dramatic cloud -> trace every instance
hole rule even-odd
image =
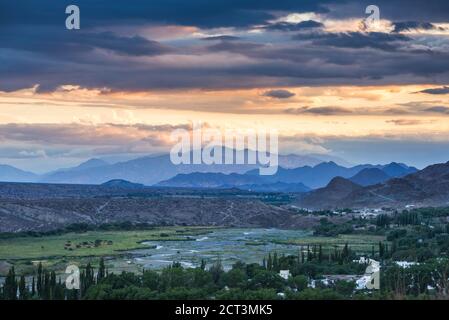
[[[218,27],[245,27],[264,23],[276,17],[273,12],[280,11],[305,12],[328,12],[325,5],[334,1],[325,0],[317,1],[307,1],[287,0],[274,2],[270,0],[250,0],[240,1],[216,0],[212,1],[196,0],[165,0],[139,1],[130,5],[128,1],[120,0],[113,1],[101,0],[93,2],[89,0],[79,0],[75,2],[81,9],[84,27],[101,26],[114,24],[124,26],[149,21],[153,23],[195,26],[207,28]],[[0,1],[2,12],[9,12],[5,17],[7,23],[34,23],[60,24],[61,18],[60,13],[64,13],[66,6],[73,3],[66,1],[60,1],[42,0],[38,2],[31,0],[26,0],[19,3],[11,1],[4,0]]]
[[[433,106],[435,107],[431,107],[424,110],[427,112],[438,113],[445,114],[449,114],[449,107],[441,106]]]
[[[435,95],[442,95],[449,94],[449,86],[443,86],[445,87],[436,88],[426,89],[419,92],[422,93],[423,93]]]
[[[270,25],[264,27],[265,29],[273,31],[300,31],[306,29],[316,28],[320,28],[324,26],[321,22],[319,22],[312,20],[308,20],[306,21],[302,21],[298,23],[280,22],[269,24]]]
[[[192,126],[188,125],[171,126],[173,125],[150,125],[140,124],[126,125],[114,124],[88,125],[76,123],[70,124],[10,124],[0,125],[0,140],[7,141],[30,142],[39,144],[89,146],[121,146],[132,145],[136,143],[143,143],[149,146],[165,146],[169,145],[169,137],[172,131],[176,129],[181,129],[190,130]]]
[[[345,48],[352,48],[356,49],[367,48],[371,48],[389,51],[396,50],[402,46],[401,42],[408,41],[411,39],[401,34],[391,34],[376,32],[365,33],[355,32],[351,32],[347,33],[331,33],[299,34],[293,37],[297,40],[312,40],[312,42],[318,45],[322,45]]]
[[[385,122],[390,123],[399,126],[413,126],[418,125],[425,124],[429,123],[429,121],[417,119],[396,119],[392,120],[389,120]]]
[[[285,113],[290,114],[307,114],[322,115],[326,116],[337,115],[343,115],[350,114],[353,112],[350,110],[345,108],[339,107],[303,107],[301,108],[292,108],[285,110]]]
[[[64,24],[66,6],[74,3],[67,0],[26,0],[18,1],[0,0],[0,105],[4,106],[0,119],[0,138],[3,144],[0,153],[20,158],[52,159],[92,154],[144,153],[166,145],[168,133],[179,124],[201,116],[235,126],[246,115],[254,116],[254,121],[269,118],[264,124],[280,127],[291,134],[308,130],[312,133],[328,130],[339,137],[304,144],[313,149],[329,152],[347,152],[353,160],[366,158],[366,141],[376,146],[388,145],[386,136],[360,141],[338,136],[342,132],[357,136],[366,133],[411,133],[418,124],[421,132],[443,136],[447,130],[443,122],[449,111],[445,94],[449,94],[449,57],[448,22],[449,2],[444,0],[377,0],[382,20],[379,27],[371,29],[364,22],[369,1],[341,0],[298,1],[246,0],[239,1],[171,0],[135,1],[77,0],[81,11],[81,30],[67,30]],[[112,111],[118,109],[136,112],[136,117],[111,117]],[[410,156],[418,138],[404,141],[413,147],[402,152]],[[169,126],[135,124],[141,121],[147,123],[173,123]],[[342,93],[340,88],[353,88]],[[389,148],[384,147],[385,159]],[[437,117],[441,122],[430,122]]]
[[[65,3],[47,0],[18,2],[0,0],[0,7],[4,16],[0,20],[0,90],[11,91],[38,86],[41,92],[54,90],[62,85],[76,85],[88,88],[107,88],[113,91],[127,91],[254,88],[289,87],[305,85],[423,83],[430,80],[434,83],[449,83],[448,46],[442,36],[440,41],[422,37],[418,39],[399,33],[399,29],[413,26],[430,27],[425,24],[396,21],[397,32],[363,32],[359,29],[349,32],[329,32],[321,25],[339,11],[341,16],[332,20],[333,25],[345,24],[357,12],[360,23],[366,15],[363,6],[354,1],[347,1],[343,8],[338,1],[259,1],[253,0],[234,2],[219,0],[205,4],[202,0],[182,1],[178,0],[142,2],[129,6],[120,1],[108,2],[102,0],[95,2],[81,0],[77,3],[81,9],[82,23],[81,30],[71,31],[65,29],[63,23]],[[431,11],[414,3],[412,7],[419,8],[430,24],[435,22]],[[301,21],[295,22],[282,20],[288,13],[306,17]],[[429,7],[446,6],[442,1],[429,1]],[[184,28],[181,34],[161,32],[165,28],[169,30]]]
[[[397,22],[393,24],[394,28],[393,32],[400,32],[414,30],[420,30],[418,29],[424,30],[428,30],[437,29],[437,28],[434,24],[427,22],[426,22],[406,21],[408,22]]]
[[[233,41],[241,39],[238,37],[226,35],[222,35],[220,36],[214,36],[202,38],[201,40],[208,41]]]
[[[281,90],[271,90],[267,91],[262,95],[264,96],[272,98],[281,99],[288,99],[296,95],[295,94],[295,93],[285,90],[279,89]]]

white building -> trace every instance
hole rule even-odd
[[[280,270],[280,274],[279,272],[280,277],[281,277],[286,280],[288,280],[291,275],[289,270]]]
[[[358,260],[353,261],[362,264],[368,264],[367,268],[364,275],[356,281],[356,289],[361,290],[370,289],[368,290],[376,289],[380,289],[380,262],[369,258],[362,257]]]

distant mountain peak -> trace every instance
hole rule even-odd
[[[362,189],[362,186],[358,185],[351,181],[342,177],[334,177],[329,183],[326,187],[315,190],[311,192],[305,196],[298,199],[296,204],[301,207],[311,209],[331,208],[335,208],[336,200],[343,198],[348,195],[357,190]]]
[[[415,172],[416,168],[404,166],[400,164],[396,163],[380,167],[382,171],[390,170],[395,174],[401,174],[401,176],[392,178],[384,182],[373,185],[363,187],[355,185],[351,186],[348,182],[340,178],[335,178],[324,188],[313,191],[306,196],[298,199],[297,204],[305,208],[318,209],[345,208],[378,208],[383,207],[404,208],[406,205],[413,204],[417,206],[447,206],[449,197],[449,162],[445,163],[437,164],[429,166],[422,170]],[[375,169],[365,170],[361,175],[373,174],[380,175],[380,172]],[[400,169],[398,171],[390,169]]]
[[[4,164],[0,164],[0,181],[7,182],[34,182],[38,177],[37,175],[31,172],[25,171],[17,168],[13,166]]]
[[[315,166],[315,168],[326,167],[339,167],[339,165],[333,161],[329,161],[327,162],[323,162]]]
[[[358,173],[350,179],[353,182],[359,185],[364,186],[374,185],[377,184],[382,183],[390,179],[391,177],[381,169],[377,168],[365,168]]]
[[[120,179],[113,179],[102,184],[102,186],[113,188],[128,189],[140,189],[146,187],[142,184],[134,183],[126,180]]]
[[[346,187],[353,188],[357,188],[361,186],[357,184],[348,179],[343,178],[343,177],[338,176],[334,178],[333,178],[326,187],[327,188],[348,188]]]
[[[386,165],[381,168],[383,172],[390,176],[391,177],[400,177],[417,172],[419,170],[413,167],[410,167],[404,164],[395,162],[391,162],[391,163]]]
[[[80,169],[85,169],[99,167],[106,165],[109,165],[109,163],[103,160],[96,158],[92,158],[82,163],[75,168]]]

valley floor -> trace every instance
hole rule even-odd
[[[83,265],[90,261],[96,262],[99,257],[105,257],[110,270],[116,272],[126,271],[139,272],[143,269],[159,269],[178,261],[185,267],[198,267],[204,259],[209,265],[220,259],[226,269],[238,261],[249,263],[259,263],[270,253],[297,255],[308,246],[322,246],[325,253],[343,248],[347,243],[360,254],[371,252],[373,246],[377,247],[378,241],[386,241],[384,236],[343,235],[332,237],[317,237],[312,235],[312,231],[303,230],[255,229],[200,227],[159,227],[148,230],[122,231],[91,231],[79,233],[68,233],[35,237],[29,236],[0,239],[0,275],[5,276],[10,266],[14,265],[19,273],[32,273],[39,262],[48,268],[62,274],[67,266],[71,264]]]

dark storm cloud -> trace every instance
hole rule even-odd
[[[246,56],[253,61],[247,64],[227,65],[228,64],[205,65],[201,67],[186,65],[176,66],[156,64],[144,64],[132,61],[118,62],[93,55],[79,56],[69,62],[35,54],[14,51],[0,52],[0,57],[7,56],[0,65],[0,90],[14,90],[39,84],[46,90],[51,90],[63,84],[75,84],[83,87],[98,88],[106,87],[115,90],[138,91],[152,89],[204,88],[208,89],[235,88],[281,87],[305,85],[340,84],[354,83],[359,84],[371,84],[394,83],[401,81],[405,83],[421,83],[432,76],[434,81],[440,77],[442,82],[448,83],[449,53],[413,52],[385,52],[366,49],[349,52],[344,48],[334,48],[314,46],[302,46],[282,48],[233,41],[219,44],[213,48],[217,53],[221,50]]]
[[[317,45],[321,45],[345,48],[361,49],[362,48],[371,48],[391,51],[399,48],[402,46],[401,42],[410,41],[410,38],[399,34],[391,34],[376,32],[365,33],[357,32],[349,32],[347,33],[320,33],[298,34],[292,37],[296,40],[310,40]]]
[[[405,22],[399,22],[393,23],[394,28],[393,32],[398,32],[409,31],[415,29],[428,30],[437,29],[437,28],[434,24],[427,22],[407,21]]]
[[[173,51],[172,49],[155,41],[149,40],[140,36],[133,36],[129,37],[117,35],[111,32],[86,32],[82,30],[73,32],[67,32],[67,30],[47,27],[30,29],[21,27],[13,28],[9,28],[0,30],[0,48],[5,48],[44,53],[60,57],[65,57],[75,58],[78,54],[91,51],[96,48],[109,50],[119,54],[139,56],[151,56],[165,54]]]
[[[127,25],[146,22],[150,23],[171,24],[205,27],[241,27],[262,24],[275,17],[273,12],[279,11],[302,12],[327,12],[325,4],[333,2],[328,0],[312,1],[285,0],[281,1],[263,0],[243,0],[239,1],[219,0],[153,0],[149,1],[139,0],[134,0],[131,5],[129,1],[117,0],[113,1],[105,0],[79,0],[75,1],[65,0],[56,1],[48,0],[26,0],[18,1],[0,0],[0,12],[8,12],[4,16],[4,23],[47,24],[63,24],[65,8],[73,3],[80,7],[85,27],[90,27],[110,25]]]
[[[298,23],[280,22],[270,24],[264,27],[264,29],[272,31],[300,31],[306,29],[320,28],[324,26],[322,23],[312,20],[306,20],[308,21],[303,21]]]
[[[18,1],[0,0],[0,19],[3,23],[63,25],[65,8],[73,3],[80,7],[85,27],[96,27],[108,25],[127,25],[146,22],[152,23],[185,25],[203,27],[242,27],[263,24],[267,21],[274,18],[276,12],[308,12],[325,13],[334,17],[354,17],[363,18],[365,14],[365,8],[373,3],[368,0],[286,0],[279,1],[267,0],[242,0],[238,1],[220,0],[153,0],[149,1],[141,0],[134,0],[131,5],[129,1],[119,0],[112,1],[106,0],[78,0],[74,1],[68,0],[24,0]],[[420,21],[425,17],[429,22],[447,21],[447,14],[449,10],[449,3],[445,0],[376,0],[374,4],[381,8],[381,16],[396,21]]]
[[[352,7],[360,5],[353,1],[242,0],[238,1],[210,0],[157,0],[151,1],[135,0],[131,6],[123,1],[81,0],[74,2],[81,8],[81,30],[69,31],[64,28],[65,8],[71,1],[30,0],[14,1],[0,0],[0,90],[10,91],[39,85],[39,91],[50,91],[66,83],[88,88],[109,88],[113,90],[141,91],[156,89],[179,89],[202,88],[206,89],[267,88],[306,85],[416,83],[432,79],[433,83],[449,83],[449,52],[411,49],[414,40],[401,34],[371,33],[338,33],[318,32],[314,26],[320,26],[316,21],[306,21],[295,24],[273,23],[271,19],[291,13],[318,12],[331,16],[346,6],[346,16],[352,16]],[[162,43],[142,36],[138,32],[150,26],[163,24],[186,25],[204,28],[219,27],[236,27],[243,33],[254,27],[263,31],[250,41],[231,35],[209,37],[200,45],[187,42],[187,46]],[[273,41],[273,34],[259,26],[271,27],[281,32],[301,29],[294,41],[285,40]],[[434,14],[409,0],[406,5],[419,7],[424,20],[433,22]],[[177,54],[176,60],[152,59],[168,54]],[[430,0],[426,2],[430,9],[437,1]],[[201,60],[205,55],[204,64],[189,62]],[[122,27],[127,27],[126,32],[120,33]],[[360,14],[361,19],[364,15],[364,7]]]
[[[223,35],[219,36],[214,36],[202,38],[201,40],[206,41],[233,41],[240,40],[240,37],[233,36],[227,35]]]
[[[432,81],[440,81],[446,84],[449,80],[449,52],[382,51],[365,48],[350,51],[346,48],[301,44],[285,47],[280,47],[237,41],[224,41],[208,48],[209,52],[224,52],[246,56],[250,62],[234,64],[228,62],[224,63],[206,64],[199,66],[187,64],[179,65],[144,63],[129,60],[119,61],[92,54],[82,54],[72,57],[66,52],[61,52],[61,59],[55,58],[55,51],[48,55],[37,55],[33,53],[13,50],[0,51],[0,90],[14,90],[39,84],[46,90],[51,90],[63,84],[72,84],[90,88],[99,88],[106,87],[115,90],[143,91],[151,89],[184,89],[195,88],[216,89],[285,87],[303,85],[350,84],[422,83],[432,77]]]
[[[264,93],[263,96],[264,96],[277,99],[288,99],[296,95],[294,93],[287,90],[277,89],[279,90],[270,90]]]
[[[82,46],[86,46],[92,48],[98,48],[111,50],[119,54],[139,56],[149,56],[165,54],[174,51],[169,48],[160,44],[159,42],[149,40],[140,36],[126,37],[117,36],[110,32],[105,32],[101,33],[89,33],[81,35],[79,43]]]
[[[419,92],[420,93],[424,93],[434,95],[442,95],[449,94],[449,87],[447,86],[443,86],[445,87],[436,88],[426,89]]]
[[[264,44],[248,42],[238,41],[231,41],[233,42],[225,41],[221,41],[218,43],[208,47],[207,49],[210,51],[215,52],[224,51],[243,54],[248,55],[256,49],[260,49],[266,46]]]
[[[374,5],[379,6],[381,18],[390,20],[391,21],[414,21],[443,22],[448,22],[449,2],[445,0],[378,0],[374,1],[370,0],[336,0],[332,2],[328,15],[335,18],[362,18],[365,14],[365,9],[370,5]]]

